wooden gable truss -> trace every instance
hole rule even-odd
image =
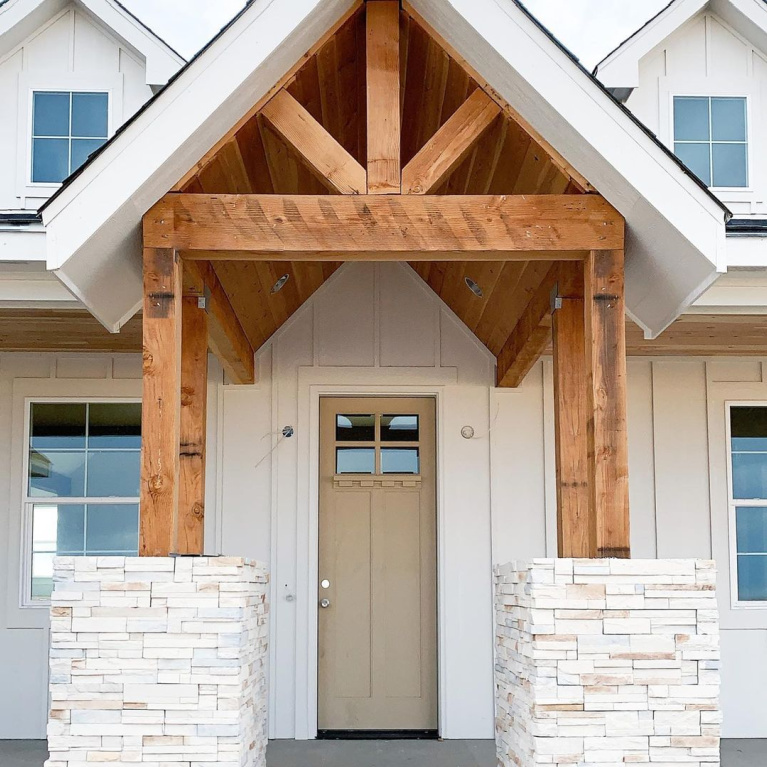
[[[202,374],[206,346],[217,354],[234,383],[254,382],[253,353],[347,260],[406,261],[497,357],[499,386],[517,386],[548,345],[553,321],[557,415],[557,454],[561,556],[629,556],[623,274],[624,222],[621,216],[454,55],[408,6],[393,0],[362,1],[323,41],[144,217],[144,425],[142,479],[141,549],[144,555],[202,552],[205,378]]]

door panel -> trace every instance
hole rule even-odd
[[[321,401],[320,544],[319,601],[328,600],[328,606],[319,609],[319,730],[437,730],[435,401],[425,398],[326,398]]]

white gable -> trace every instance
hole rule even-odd
[[[651,335],[663,331],[724,269],[725,210],[577,65],[520,7],[510,0],[413,0],[411,7],[464,59],[628,219],[627,302],[632,315]],[[108,328],[115,330],[137,309],[141,298],[140,220],[143,214],[294,65],[323,33],[358,3],[352,0],[256,0],[167,90],[43,209],[48,233],[48,264]]]

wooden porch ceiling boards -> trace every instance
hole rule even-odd
[[[397,132],[382,130],[368,136],[368,110],[376,110],[375,126],[384,125],[398,106],[379,96],[397,75],[392,68],[391,16],[396,4],[377,1],[363,5],[317,48],[272,98],[243,121],[173,190],[192,194],[321,195],[359,192],[361,170],[367,168],[369,194],[504,195],[558,195],[588,192],[587,184],[502,102],[474,76],[416,16],[406,3],[399,12],[399,158],[387,159]],[[494,354],[498,354],[546,269],[535,261],[505,264],[455,258],[411,265]],[[220,251],[212,265],[253,347],[257,349],[342,265],[342,253],[321,263],[281,257],[258,262],[222,260]],[[477,281],[485,295],[479,299],[466,288],[465,276]],[[273,296],[270,289],[285,273],[290,277],[284,289]],[[558,257],[579,257],[583,254],[562,253]],[[290,115],[291,101],[300,108]],[[304,129],[297,134],[298,120]]]

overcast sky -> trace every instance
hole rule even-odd
[[[528,8],[590,69],[612,49],[667,4],[668,0],[524,0]],[[163,37],[184,56],[190,57],[210,39],[236,13],[243,7],[243,0],[122,0],[128,8]]]

